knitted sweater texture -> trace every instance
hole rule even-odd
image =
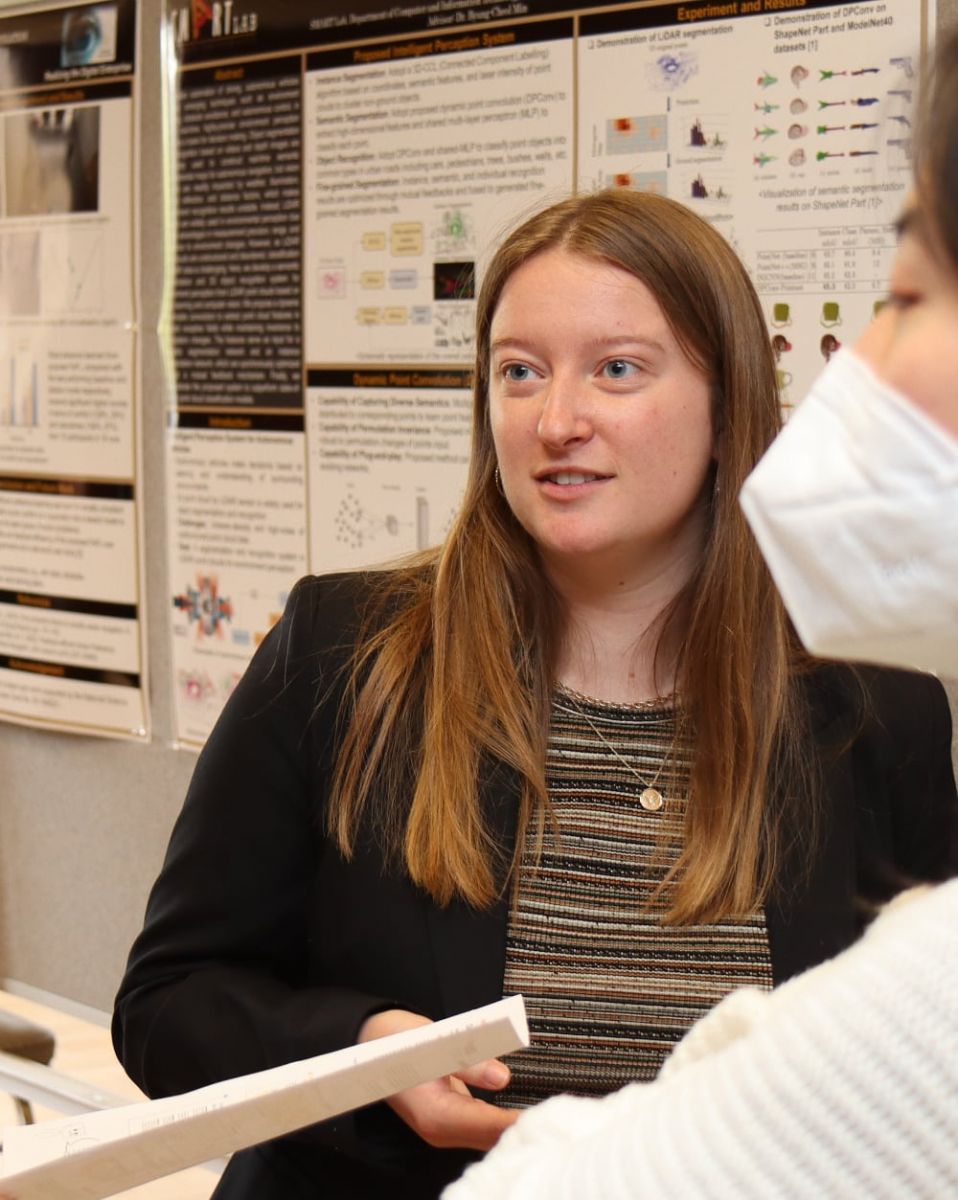
[[[929,1200],[958,1195],[958,884],[958,880],[896,900],[852,949],[767,994],[749,988],[732,994],[689,1032],[653,1083],[631,1085],[601,1100],[560,1096],[524,1113],[489,1155],[443,1192],[443,1200],[630,1200],[655,1198],[735,1200],[840,1197],[844,1200]]]

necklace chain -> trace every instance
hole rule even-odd
[[[635,702],[614,701],[616,708],[639,712],[675,707],[677,694],[673,691],[666,694],[660,694],[644,700]],[[582,704],[605,704],[609,703],[583,693],[576,690],[564,682],[557,682],[555,686],[557,691],[564,694]]]
[[[667,763],[671,758],[675,743],[675,732],[668,749],[651,780],[646,780],[624,756],[610,739],[606,737],[584,709],[569,709],[553,700],[554,707],[564,714],[585,720],[597,737],[620,763],[642,784],[643,789],[639,796],[639,804],[648,811],[658,811],[664,806],[666,797],[656,785]]]

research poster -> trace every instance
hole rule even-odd
[[[226,2],[171,6],[167,11],[176,72],[174,188],[177,200],[172,346],[176,387],[168,424],[171,602],[177,740],[198,747],[299,575],[379,564],[441,541],[459,504],[468,460],[475,300],[484,261],[503,233],[523,216],[573,191],[608,186],[658,190],[693,207],[734,244],[755,281],[768,322],[785,410],[796,403],[831,353],[862,328],[884,296],[898,210],[909,180],[908,139],[921,47],[934,23],[934,5],[915,0],[737,0],[731,3],[609,5],[542,0],[432,0],[384,5],[376,0],[315,4]]]
[[[718,227],[740,253],[761,296],[778,364],[779,382],[786,410],[801,398],[833,352],[861,331],[885,296],[895,242],[894,223],[911,180],[908,146],[923,30],[921,5],[889,0],[847,4],[741,0],[727,4],[672,5],[585,15],[580,24],[579,93],[580,187],[629,186],[660,191],[688,205]]]
[[[0,708],[0,719],[82,733],[145,739],[149,731],[144,643],[137,401],[135,154],[136,8],[132,0],[59,7],[0,16]]]

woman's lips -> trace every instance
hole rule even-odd
[[[573,485],[596,481],[600,476],[594,473],[571,471],[560,471],[547,474],[543,477],[546,481],[562,485]]]
[[[577,469],[563,469],[541,472],[536,475],[536,481],[553,492],[573,492],[587,489],[594,485],[606,482],[611,476],[592,471]]]

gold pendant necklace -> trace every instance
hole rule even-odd
[[[612,754],[643,786],[638,798],[640,804],[646,811],[655,812],[663,808],[666,798],[656,785],[674,749],[675,735],[667,752],[651,780],[647,781],[621,753],[613,743],[604,734],[584,710],[568,709],[554,701],[554,707],[565,714],[585,720],[602,744],[604,744]]]

